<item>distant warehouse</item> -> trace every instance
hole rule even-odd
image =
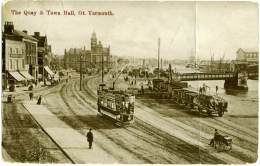
[[[236,60],[241,61],[245,61],[249,63],[247,64],[258,64],[258,57],[259,53],[257,49],[243,49],[239,48],[237,52],[237,55]]]

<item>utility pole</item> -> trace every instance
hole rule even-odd
[[[80,92],[82,89],[82,55],[80,53]]]
[[[80,92],[82,88],[81,84],[82,80],[82,73],[83,75],[82,70],[82,64],[83,62],[87,63],[89,61],[86,61],[82,60],[82,56],[83,58],[82,54],[80,57],[80,61],[76,61],[68,63],[67,64],[79,65],[78,64],[80,65],[80,83],[79,88]],[[67,77],[69,77],[69,73],[67,71]],[[91,63],[88,64],[91,65]]]
[[[160,37],[158,40],[158,80],[160,77]]]
[[[103,69],[104,71],[103,64],[103,51],[102,54],[102,67],[101,65],[102,69],[102,74],[101,72],[102,76],[102,85],[104,82],[104,77],[103,79],[104,75]]]
[[[172,68],[170,63],[169,66],[169,82],[172,81]]]
[[[163,61],[161,57],[161,67],[163,70]]]

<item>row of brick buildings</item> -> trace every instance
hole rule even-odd
[[[239,48],[237,52],[235,53],[237,53],[236,60],[240,61],[244,61],[249,63],[250,64],[258,64],[259,58],[258,60],[259,53],[257,49],[245,49]]]
[[[65,49],[64,56],[64,65],[65,69],[69,69],[70,68],[74,69],[77,71],[81,70],[80,69],[80,61],[82,61],[82,70],[85,71],[88,69],[94,68],[96,69],[100,69],[102,65],[102,57],[103,59],[103,65],[105,69],[111,68],[112,60],[112,56],[110,53],[110,46],[106,47],[103,47],[102,42],[97,40],[96,34],[97,33],[93,32],[90,41],[91,39],[91,46],[90,50],[86,50],[84,46],[84,48],[75,48]]]
[[[36,84],[40,81],[44,81],[44,79],[49,77],[54,74],[49,67],[49,60],[52,55],[51,50],[51,46],[48,44],[46,36],[41,36],[39,32],[35,32],[33,35],[29,35],[26,30],[20,31],[15,29],[13,22],[5,22],[4,27],[4,31],[2,34],[2,80],[3,90],[10,86],[14,87],[17,85],[27,85],[29,81],[36,83]]]

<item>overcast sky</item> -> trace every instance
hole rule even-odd
[[[202,58],[209,58],[213,53],[216,59],[225,54],[225,59],[230,59],[235,58],[236,51],[240,48],[245,48],[258,49],[258,7],[256,3],[244,2],[144,2],[63,2],[37,2],[25,1],[21,2],[15,1],[7,3],[4,7],[4,14],[3,21],[13,21],[16,30],[26,30],[31,34],[37,30],[43,35],[47,35],[48,43],[52,45],[53,52],[56,54],[63,54],[65,48],[80,47],[86,46],[90,50],[90,38],[93,31],[95,31],[98,37],[102,42],[104,46],[110,45],[112,54],[116,55],[142,57],[157,57],[157,39],[161,37],[161,54],[163,58],[176,59],[174,58],[183,59],[195,54]],[[112,11],[114,16],[91,16],[87,15],[83,16],[78,15],[78,10],[107,11]],[[48,16],[46,10],[58,11],[63,12],[63,10],[74,10],[77,16]],[[37,12],[37,16],[24,16],[24,10]],[[21,11],[22,15],[12,15],[11,10]],[[40,10],[44,11],[44,15],[39,15]]]

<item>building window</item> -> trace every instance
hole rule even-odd
[[[12,66],[15,71],[16,69],[16,63],[15,65],[16,62],[14,58],[12,61],[12,64],[13,62]]]
[[[19,60],[17,58],[16,63],[17,69],[19,69]],[[17,50],[18,50],[18,49],[17,48]]]
[[[10,68],[11,71],[12,69],[12,60],[10,60],[9,62]]]
[[[22,59],[22,68],[25,68],[25,61],[26,60]]]
[[[14,69],[14,64],[12,63],[14,63],[12,59],[11,62],[11,69]]]

